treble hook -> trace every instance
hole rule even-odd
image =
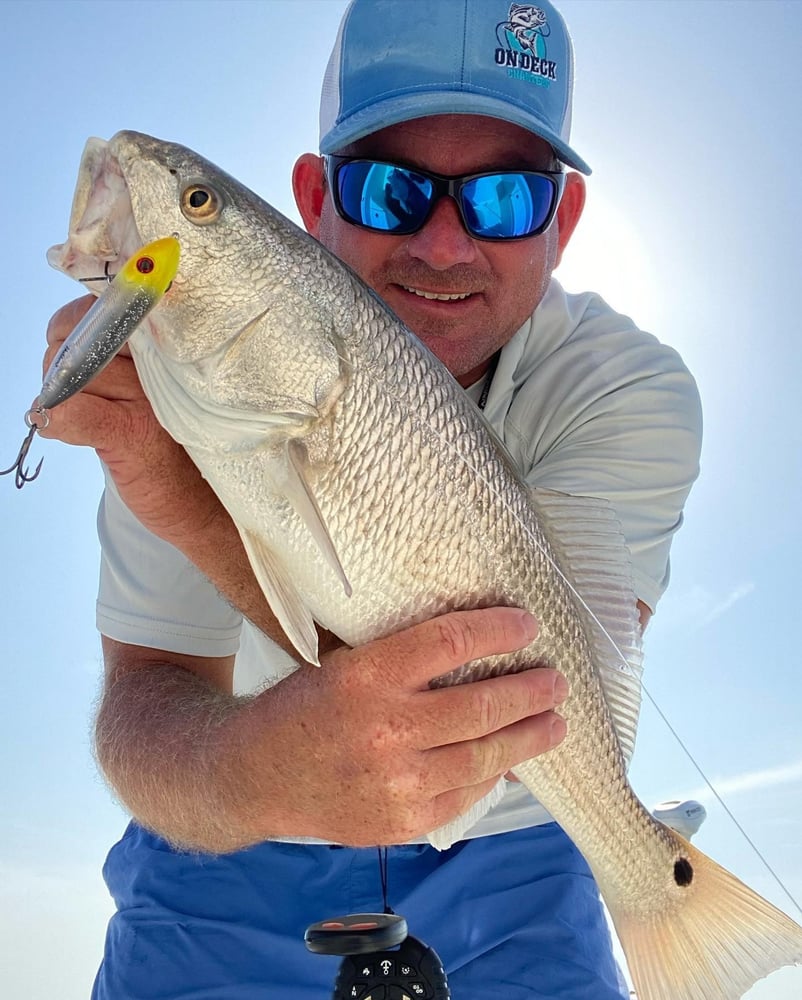
[[[34,472],[30,475],[28,468],[24,466],[31,444],[37,430],[47,427],[50,419],[46,411],[42,408],[33,408],[26,413],[24,418],[29,430],[22,443],[16,460],[8,469],[0,471],[0,476],[15,472],[15,484],[17,489],[21,489],[26,483],[31,482],[37,478],[42,468],[43,458],[39,462]]]
[[[110,261],[106,260],[104,268],[104,275],[77,279],[81,282],[100,281],[105,281],[110,285],[116,276],[116,275],[110,273]]]
[[[50,419],[48,412],[43,406],[38,405],[31,408],[25,415],[24,420],[29,429],[23,441],[15,461],[8,469],[0,471],[0,476],[14,473],[16,489],[21,489],[27,483],[34,481],[40,473],[43,463],[43,458],[39,462],[32,474],[24,464],[36,432],[48,426]],[[116,276],[110,272],[110,261],[106,261],[103,276],[93,276],[79,279],[84,282],[99,281],[104,281],[111,284]]]

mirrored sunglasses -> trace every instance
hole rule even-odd
[[[455,200],[467,231],[476,239],[492,241],[521,239],[542,234],[553,221],[565,184],[565,173],[521,170],[497,171],[453,177],[446,177],[387,162],[329,155],[325,159],[326,173],[337,213],[348,222],[370,230],[397,235],[410,235],[420,230],[425,224],[439,199],[448,195]]]

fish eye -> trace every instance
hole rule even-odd
[[[222,207],[222,200],[217,192],[212,188],[203,184],[191,183],[181,192],[180,203],[181,211],[189,221],[201,225],[213,222],[219,217]]]

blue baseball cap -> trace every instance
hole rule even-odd
[[[516,124],[548,142],[562,162],[588,175],[591,168],[569,146],[574,72],[572,43],[563,18],[548,0],[539,0],[538,4],[512,3],[508,0],[352,0],[345,12],[323,82],[320,112],[320,151],[324,154],[337,152],[357,140],[390,125],[432,115],[447,114],[484,115]]]

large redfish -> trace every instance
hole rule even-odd
[[[481,416],[446,370],[348,268],[241,184],[189,149],[134,133],[121,131],[109,143],[90,139],[81,167],[67,243],[51,250],[51,262],[76,276],[99,273],[106,260],[123,258],[145,242],[174,233],[181,244],[181,263],[171,290],[130,342],[140,377],[159,419],[190,454],[237,523],[255,573],[289,638],[305,660],[317,660],[315,621],[355,645],[450,609],[506,604],[529,608],[540,623],[539,637],[521,653],[469,664],[441,683],[456,683],[549,663],[568,677],[571,693],[563,708],[569,735],[559,747],[516,768],[516,774],[571,836],[591,866],[618,932],[640,1000],[735,1000],[770,970],[802,960],[802,928],[649,814],[630,788],[626,773],[637,721],[640,693],[639,636],[626,547],[608,503],[538,491],[525,485]],[[441,844],[459,835],[458,825],[434,838]]]

